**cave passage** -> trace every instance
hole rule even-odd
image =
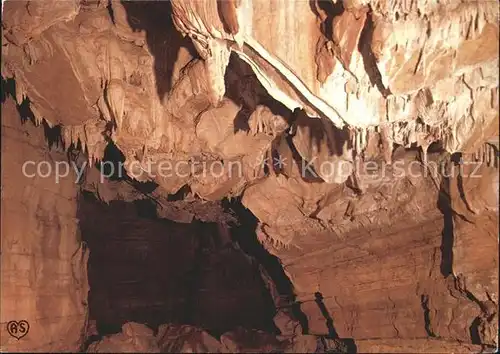
[[[203,328],[213,335],[218,336],[239,326],[249,329],[259,329],[271,333],[277,332],[272,319],[276,311],[273,300],[262,279],[257,265],[232,242],[226,225],[196,221],[189,223],[178,223],[156,217],[154,205],[148,200],[137,200],[132,202],[112,201],[108,205],[96,199],[93,194],[83,191],[79,199],[78,215],[82,240],[91,248],[88,266],[89,292],[89,319],[94,329],[93,335],[99,337],[120,332],[122,324],[132,321],[145,324],[156,331],[159,325],[167,323],[188,324]]]

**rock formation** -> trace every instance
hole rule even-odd
[[[238,329],[213,337],[209,303],[199,303],[197,323],[166,324],[153,334],[131,321],[115,339],[101,339],[88,350],[120,350],[113,344],[141,336],[128,350],[177,351],[183,350],[234,351],[277,349],[283,351],[354,350],[339,339],[351,340],[360,352],[427,352],[491,350],[498,346],[498,299],[499,27],[498,4],[492,1],[326,0],[299,1],[225,0],[120,1],[116,0],[8,0],[4,2],[2,28],[2,273],[1,350],[81,350],[88,336],[88,259],[99,247],[81,241],[82,224],[93,212],[81,212],[79,198],[86,192],[105,204],[146,200],[152,203],[155,216],[188,225],[194,221],[217,225],[220,244],[240,244],[206,257],[205,287],[216,293],[218,262],[242,256],[250,265],[276,258],[292,289],[284,294],[271,270],[260,264],[261,276],[277,310],[274,321],[281,334],[272,338],[263,332],[252,348],[253,328]],[[68,161],[74,168],[59,180],[41,177],[37,168],[43,160],[53,167]],[[8,336],[5,324],[11,320],[30,319],[30,335],[20,341]],[[233,202],[253,213],[254,222],[226,212]],[[259,242],[248,255],[241,255],[246,239],[254,237]],[[33,177],[26,175],[23,163],[33,160]],[[89,223],[87,234],[109,233]],[[94,211],[103,224],[112,224],[102,211]],[[131,222],[146,236],[149,225]],[[229,227],[241,223],[231,241]],[[192,254],[183,260],[188,265],[200,255]],[[204,233],[187,225],[188,234]]]

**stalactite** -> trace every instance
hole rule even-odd
[[[106,99],[104,93],[100,96],[97,103],[97,106],[102,115],[103,118],[107,121],[112,121],[112,117],[108,106],[106,103]]]
[[[497,167],[496,160],[497,160],[496,155],[497,155],[494,147],[490,146],[489,149],[489,162],[492,167]]]
[[[15,96],[17,104],[20,105],[24,100],[26,96],[25,90],[20,80],[19,79],[16,83],[16,89]]]
[[[423,160],[423,162],[426,166],[428,159],[427,161],[427,156],[428,146],[426,143],[425,145],[421,145]]]
[[[41,124],[44,117],[41,114],[37,108],[36,105],[32,104],[30,104],[30,108],[33,113],[33,114],[35,121],[35,125],[37,125]],[[49,125],[50,126],[49,122],[46,120]]]
[[[479,161],[479,154],[478,150],[476,150],[473,155],[475,161]]]
[[[113,79],[108,84],[106,90],[106,98],[111,112],[117,127],[118,132],[121,129],[123,121],[125,102],[125,95],[126,95],[123,83],[121,80]]]

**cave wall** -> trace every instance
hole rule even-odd
[[[462,154],[463,174],[458,174],[450,179],[450,205],[455,212],[452,219],[453,223],[453,237],[450,243],[451,248],[450,257],[451,269],[456,280],[456,287],[472,301],[481,308],[481,313],[473,322],[471,326],[471,336],[474,342],[498,346],[498,316],[499,262],[498,258],[499,244],[499,226],[498,222],[499,212],[499,159],[498,150],[487,144],[473,154]],[[495,158],[489,159],[490,163],[481,163],[493,150]]]
[[[57,161],[65,161],[67,156],[55,147],[49,149],[43,127],[36,127],[29,120],[22,124],[20,115],[12,97],[2,103],[1,165],[2,169],[1,230],[1,300],[0,321],[1,351],[77,351],[81,343],[87,312],[86,302],[88,289],[86,267],[88,253],[82,245],[78,228],[75,175],[71,173],[56,184],[53,173],[45,178],[38,175],[32,178],[23,175],[22,166],[25,161],[41,162],[46,160],[53,170]],[[28,334],[20,341],[7,334],[6,323],[13,320],[27,320],[30,326]],[[36,169],[29,165],[25,172],[32,174]],[[47,166],[43,166],[42,173],[46,172]]]
[[[366,351],[370,345],[386,349],[393,345],[395,350],[400,344],[385,339],[407,339],[407,351],[421,339],[430,338],[439,340],[422,343],[428,348],[448,348],[447,342],[463,341],[475,344],[496,345],[496,322],[498,287],[498,198],[493,194],[498,178],[498,157],[490,160],[484,158],[492,149],[487,145],[475,154],[463,154],[463,165],[439,163],[439,154],[429,154],[428,161],[452,177],[446,178],[416,162],[415,155],[405,154],[397,160],[406,168],[407,174],[399,177],[389,165],[369,175],[360,176],[359,185],[364,186],[364,192],[358,195],[350,193],[341,187],[329,197],[321,212],[314,214],[316,225],[322,225],[328,219],[334,232],[328,232],[312,225],[301,225],[301,232],[295,234],[294,241],[286,246],[260,234],[260,239],[269,251],[279,257],[286,272],[293,284],[303,312],[307,317],[309,333],[333,333],[341,337],[361,340]],[[279,201],[290,197],[290,188],[276,188],[287,184],[279,176],[247,189],[243,201],[262,220],[272,220],[273,210],[268,204],[259,203],[273,191],[280,194]],[[300,204],[281,204],[281,215],[292,216]],[[319,305],[315,293],[320,293],[327,313]]]

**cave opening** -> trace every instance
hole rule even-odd
[[[269,254],[258,241],[255,233],[256,217],[237,200],[223,201],[223,208],[237,216],[237,221],[227,225],[215,222],[206,222],[195,219],[190,223],[181,223],[158,217],[156,204],[148,198],[130,201],[116,200],[105,203],[89,191],[82,190],[78,203],[78,215],[81,237],[90,249],[88,264],[89,298],[89,324],[87,330],[87,343],[111,334],[119,333],[124,323],[133,322],[145,324],[156,332],[161,324],[191,325],[205,330],[216,337],[239,327],[250,330],[259,330],[273,334],[280,334],[273,321],[277,308],[276,303],[290,307],[300,322],[303,328],[307,330],[307,322],[294,298],[292,286],[277,258]],[[261,274],[262,269],[269,274],[279,292],[280,302],[275,300]]]

